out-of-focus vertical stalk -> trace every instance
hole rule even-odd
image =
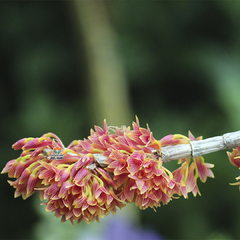
[[[79,27],[80,34],[75,34],[81,36],[84,42],[84,47],[88,71],[88,78],[86,81],[89,90],[89,99],[91,108],[91,112],[94,124],[102,126],[103,122],[103,119],[107,119],[108,125],[113,125],[118,126],[130,124],[133,117],[130,101],[126,75],[119,51],[117,34],[111,24],[106,7],[107,2],[101,1],[84,1],[74,0],[75,20],[75,26]],[[125,221],[138,221],[139,217],[139,212],[133,204],[128,204],[123,210],[119,210],[117,216],[123,216]]]
[[[99,1],[83,1],[75,0],[74,2],[76,15],[76,19],[80,28],[82,38],[83,38],[88,68],[88,77],[90,90],[89,99],[91,106],[91,113],[94,120],[95,120],[95,124],[101,125],[105,117],[110,125],[117,125],[119,126],[130,123],[132,115],[131,110],[126,76],[120,54],[119,55],[117,44],[118,41],[116,33],[110,23],[105,4],[107,2]]]

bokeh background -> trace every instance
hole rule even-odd
[[[196,136],[202,135],[206,138],[240,130],[240,105],[239,101],[240,79],[240,1],[37,1],[0,1],[0,7],[0,115],[0,150],[1,154],[0,169],[4,167],[7,161],[18,157],[19,153],[10,149],[13,143],[22,137],[38,137],[47,132],[55,132],[67,146],[74,139],[82,139],[87,137],[91,128],[96,124],[101,126],[105,117],[109,125],[130,125],[137,115],[143,128],[148,123],[157,140],[168,134],[180,133],[186,135],[189,129]],[[239,170],[229,164],[225,151],[205,156],[205,161],[215,164],[214,173],[216,179],[210,179],[204,184],[198,183],[202,196],[177,199],[160,208],[155,212],[151,209],[142,211],[131,205],[124,211],[119,211],[116,217],[108,216],[99,223],[81,223],[73,228],[70,223],[60,224],[60,220],[55,218],[52,213],[45,213],[37,195],[24,201],[20,198],[13,199],[14,189],[8,185],[6,174],[0,176],[0,239],[106,239],[110,238],[114,221],[120,221],[115,227],[121,228],[113,239],[126,239],[134,231],[140,233],[152,232],[148,239],[240,239],[240,194],[238,187],[229,185],[239,174]],[[170,168],[176,168],[176,161],[166,164]]]

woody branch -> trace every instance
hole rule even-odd
[[[214,152],[215,152],[226,149],[231,149],[240,146],[240,131],[235,131],[237,132],[227,133],[221,136],[218,136],[196,141],[190,141],[189,144],[181,144],[170,146],[168,146],[162,147],[160,155],[163,162],[168,162],[174,160],[178,160],[184,158],[196,157]],[[100,165],[104,165],[104,160],[105,162],[106,158],[100,154],[93,154],[97,161]]]
[[[190,141],[189,144],[182,144],[171,146],[162,147],[161,152],[162,161],[167,162],[184,158],[194,157],[194,158],[199,156],[226,149],[231,149],[240,146],[240,131],[235,131],[237,132],[227,133],[223,135],[196,141]]]

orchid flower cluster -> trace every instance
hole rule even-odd
[[[132,130],[128,127],[108,127],[105,120],[103,128],[95,125],[95,131],[91,130],[89,138],[82,140],[75,140],[66,148],[59,137],[52,133],[45,134],[39,138],[23,138],[12,145],[15,150],[23,150],[19,157],[8,162],[1,173],[8,173],[9,178],[15,178],[15,181],[8,181],[15,189],[15,198],[21,195],[24,200],[36,192],[39,193],[47,212],[54,212],[57,218],[61,217],[62,222],[70,220],[73,225],[76,220],[79,224],[83,219],[88,223],[95,220],[99,222],[99,217],[103,218],[111,212],[115,215],[117,208],[121,209],[128,203],[133,203],[141,209],[145,209],[149,207],[153,209],[167,203],[171,200],[180,196],[187,198],[190,191],[195,196],[200,193],[197,184],[198,177],[204,183],[208,177],[215,177],[210,169],[214,166],[205,162],[202,156],[194,158],[185,158],[178,161],[180,167],[172,172],[164,166],[161,156],[161,147],[180,144],[187,144],[191,141],[196,141],[202,138],[195,138],[190,132],[188,137],[178,134],[165,136],[160,140],[156,140],[149,128],[141,128],[137,117]],[[238,159],[236,164],[240,165],[240,161]]]

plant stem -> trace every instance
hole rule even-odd
[[[161,148],[161,154],[160,152],[161,160],[164,162],[168,162],[174,160],[178,160],[180,159],[193,157],[193,158],[197,157],[214,152],[215,152],[226,149],[230,149],[235,148],[240,146],[240,131],[235,131],[237,132],[227,133],[223,135],[205,139],[203,140],[191,141],[187,144],[181,144],[169,146],[165,146]],[[93,154],[98,164],[102,167],[106,167],[108,166],[104,163],[106,159],[106,157],[101,154]],[[87,168],[91,169],[94,169],[96,166],[96,164],[93,164]],[[152,151],[155,152],[155,150]]]
[[[235,131],[237,132],[227,133],[223,135],[205,139],[204,140],[192,141],[191,140],[189,144],[181,144],[169,146],[166,146],[162,147],[160,155],[163,162],[168,162],[173,160],[177,160],[185,158],[196,157],[214,152],[215,152],[226,149],[231,149],[240,146],[240,131]],[[99,154],[93,154],[100,165],[104,165],[105,157],[101,155],[99,158]]]
[[[161,152],[161,157],[163,162],[168,162],[174,160],[182,159],[183,158],[196,157],[214,152],[220,151],[221,150],[234,148],[240,146],[240,131],[235,131],[237,132],[227,133],[221,136],[214,137],[205,139],[204,140],[192,141],[191,140],[189,144],[182,144],[171,146],[162,147]]]

